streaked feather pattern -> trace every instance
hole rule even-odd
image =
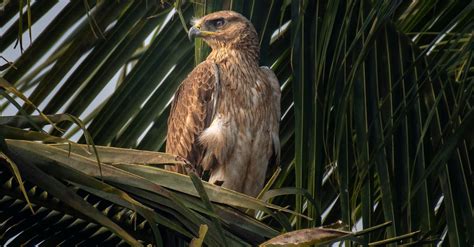
[[[219,11],[194,21],[194,25],[205,31],[204,41],[211,46],[212,51],[208,58],[194,69],[182,83],[175,96],[168,122],[167,151],[185,158],[196,167],[199,175],[206,170],[210,173],[209,182],[254,196],[258,194],[263,186],[269,161],[279,163],[279,151],[280,145],[278,136],[280,115],[280,85],[273,71],[266,67],[259,67],[259,55],[258,36],[252,24],[244,17],[232,11]],[[220,27],[213,26],[214,20],[225,20],[225,24]],[[182,167],[170,167],[169,169],[183,173],[187,173]]]

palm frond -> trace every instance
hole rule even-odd
[[[349,234],[329,239],[351,245],[355,241],[364,244],[440,244],[456,246],[474,245],[472,158],[474,134],[473,92],[474,4],[470,1],[370,1],[366,0],[300,1],[275,0],[267,1],[88,1],[6,1],[0,5],[1,42],[0,123],[1,158],[0,175],[0,243],[15,245],[132,245],[183,246],[192,241],[209,245],[258,245],[284,232],[303,230],[290,236],[296,238],[306,231],[325,232],[320,227],[340,221],[340,231]],[[279,78],[282,90],[281,149],[281,167],[269,167],[267,177],[272,177],[260,199],[252,198],[184,176],[161,170],[162,164],[179,163],[175,156],[158,152],[164,150],[169,103],[180,82],[194,66],[205,58],[210,49],[199,39],[194,43],[187,41],[186,26],[190,20],[221,9],[236,10],[251,20],[260,35],[262,65],[270,66]],[[256,217],[243,213],[246,208],[256,211]],[[45,113],[41,117],[34,113],[35,106]],[[205,235],[198,233],[207,227]]]

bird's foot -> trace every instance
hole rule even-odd
[[[193,173],[197,175],[199,178],[199,175],[197,171],[196,166],[194,165],[186,159],[185,158],[180,156],[176,156],[175,160],[183,162],[184,164],[182,165],[186,173],[186,174]]]
[[[213,184],[219,186],[220,186],[225,182],[221,180],[216,180],[216,182],[215,180]]]

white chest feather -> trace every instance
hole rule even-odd
[[[236,129],[235,123],[225,116],[221,114],[217,114],[212,122],[209,127],[204,130],[199,137],[200,143],[204,146],[209,154],[213,154],[218,161],[226,160],[234,145],[235,141],[235,135],[232,131]]]

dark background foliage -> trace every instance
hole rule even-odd
[[[199,40],[189,43],[186,33],[190,18],[223,9],[232,9],[248,17],[256,27],[261,39],[261,64],[272,67],[280,81],[282,90],[281,167],[270,167],[263,199],[306,216],[312,220],[292,214],[260,212],[254,220],[225,206],[213,204],[197,198],[206,195],[195,181],[165,173],[154,180],[152,168],[106,165],[105,184],[99,183],[100,174],[77,164],[93,164],[94,158],[78,151],[77,163],[67,161],[67,152],[56,146],[7,141],[1,145],[5,166],[1,166],[1,242],[56,244],[132,244],[138,239],[144,243],[185,244],[197,235],[200,224],[210,225],[204,243],[256,244],[281,232],[337,223],[344,230],[360,230],[386,223],[384,227],[358,237],[362,243],[438,243],[448,246],[474,245],[473,188],[472,154],[473,150],[473,59],[474,1],[379,1],[361,0],[339,1],[296,0],[156,1],[86,1],[63,3],[56,1],[2,1],[0,16],[2,63],[1,139],[40,140],[51,142],[65,142],[55,136],[98,145],[156,151],[164,151],[169,102],[180,82],[197,63],[204,59],[209,49]],[[51,117],[57,128],[33,115],[35,110],[13,87],[24,94],[46,114],[60,114]],[[32,214],[17,182],[19,173],[27,181],[25,186],[37,214]],[[256,210],[257,201],[240,198],[230,192],[224,196],[232,207],[242,200]],[[213,187],[205,187],[212,203],[222,196]],[[133,220],[131,205],[142,208],[136,229]],[[84,214],[91,205],[112,219],[112,223],[98,214]],[[127,192],[133,199],[121,195],[118,200],[103,191]],[[72,194],[78,198],[86,198],[87,205],[66,199]],[[246,222],[243,231],[232,224],[237,219]],[[7,54],[13,50],[22,52],[10,62]],[[63,186],[70,194],[60,194],[54,186]],[[128,172],[140,177],[134,185]],[[160,229],[150,229],[150,221],[158,223]],[[33,37],[30,29],[45,28]],[[104,149],[116,155],[123,151]],[[130,156],[123,163],[135,163]],[[85,125],[90,136],[82,135]],[[48,135],[35,127],[43,126]],[[114,179],[118,175],[131,181]]]

